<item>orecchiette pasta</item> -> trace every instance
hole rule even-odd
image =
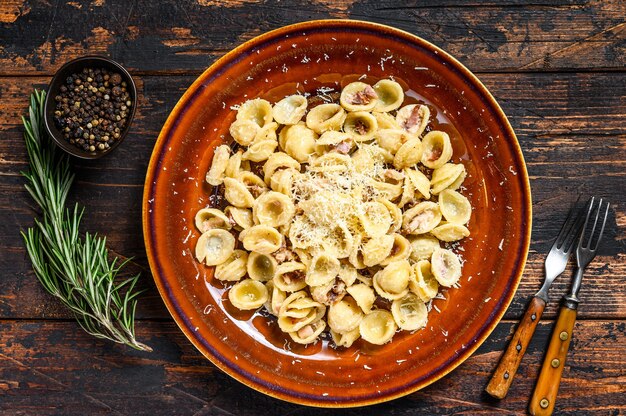
[[[422,301],[427,302],[436,296],[439,288],[439,284],[433,274],[430,261],[426,260],[421,260],[413,265],[414,275],[414,279],[409,282],[409,287],[412,292],[419,296]]]
[[[211,208],[205,208],[200,210],[196,213],[195,220],[195,224],[199,231],[203,233],[210,230],[214,228],[220,228],[230,230],[232,225],[229,219],[225,213],[217,209]]]
[[[422,143],[423,147],[423,151],[421,155],[421,161],[427,168],[436,169],[442,166],[449,161],[452,156],[453,151],[450,139],[447,133],[440,131],[432,131],[424,136]]]
[[[405,260],[391,263],[374,275],[373,282],[374,290],[382,297],[389,300],[394,300],[402,297],[408,293],[408,287],[411,276],[412,270],[409,262]]]
[[[333,102],[323,95],[324,104],[307,99],[308,94],[288,95],[273,104],[259,97],[242,103],[228,132],[239,146],[220,145],[215,149],[205,182],[223,192],[223,198],[211,198],[212,206],[199,208],[193,222],[200,233],[194,253],[198,262],[215,267],[212,277],[230,287],[227,298],[234,307],[244,310],[266,309],[270,318],[293,342],[304,345],[314,343],[327,331],[337,347],[348,348],[360,338],[377,346],[391,341],[397,329],[414,332],[426,326],[429,308],[425,305],[438,295],[440,287],[456,287],[462,273],[461,260],[447,245],[470,235],[472,207],[461,186],[467,174],[465,166],[454,159],[451,136],[437,129],[437,121],[427,106],[406,95],[400,83],[384,78],[373,85],[359,81],[348,83]]]
[[[231,233],[223,229],[211,229],[201,235],[196,244],[195,254],[198,261],[209,266],[215,266],[223,263],[228,260],[235,248],[235,239]]]
[[[428,123],[430,115],[430,109],[425,105],[420,105],[412,104],[401,108],[397,113],[396,118],[396,123],[403,129],[414,135],[419,136],[423,133]]]
[[[292,95],[287,97],[286,97],[274,105],[273,110],[273,117],[276,122],[285,125],[296,125],[305,115],[308,103],[306,97],[299,95]]]
[[[376,93],[378,100],[375,107],[375,111],[385,113],[395,110],[401,106],[404,99],[404,92],[401,86],[395,81],[383,79],[377,82],[373,87],[373,88]]]
[[[368,342],[377,345],[383,345],[391,340],[397,328],[392,314],[386,310],[375,310],[366,315],[361,321],[359,327],[361,337]]]
[[[218,280],[227,281],[238,281],[247,274],[247,269],[248,253],[243,250],[234,250],[226,261],[216,266],[214,275]]]
[[[273,256],[256,252],[251,252],[248,257],[246,267],[248,275],[254,280],[264,282],[273,279],[276,274],[277,268],[277,262]]]
[[[391,311],[396,324],[403,330],[411,331],[419,329],[426,325],[428,312],[426,306],[422,300],[412,293],[409,293],[402,298],[394,300],[392,304]]]
[[[257,309],[262,306],[268,299],[268,291],[266,287],[263,283],[250,279],[246,279],[240,282],[239,282],[232,286],[228,293],[229,300],[236,308],[243,310],[248,310]]]
[[[347,115],[346,111],[339,104],[322,104],[310,110],[306,117],[306,126],[319,134],[321,134],[329,130],[334,130],[339,131],[343,125]]]
[[[441,286],[450,287],[458,282],[458,281],[461,276],[461,265],[457,256],[449,249],[444,249],[438,248],[434,250],[431,259],[431,265],[432,273]]]
[[[220,185],[223,182],[229,158],[230,152],[230,148],[225,145],[220,145],[215,149],[214,154],[213,162],[209,170],[206,175],[206,182],[214,186]]]
[[[465,178],[466,174],[465,167],[461,164],[456,164],[448,163],[436,169],[433,172],[431,180],[431,194],[437,195],[445,189],[456,190],[461,184]]]
[[[255,251],[262,254],[270,254],[275,252],[281,247],[283,240],[283,236],[275,228],[264,225],[256,225],[244,230],[240,233],[239,238],[242,242],[246,250],[251,251]]]

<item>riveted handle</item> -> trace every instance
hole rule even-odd
[[[560,310],[559,316],[552,335],[548,349],[529,407],[529,411],[531,415],[551,415],[553,411],[568,350],[571,341],[573,328],[576,320],[576,310],[563,306]]]
[[[546,305],[544,300],[535,296],[530,302],[522,319],[519,324],[491,379],[485,390],[492,396],[499,399],[504,398],[508,392],[510,385],[530,342]]]

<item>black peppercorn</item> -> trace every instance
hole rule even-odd
[[[89,152],[109,150],[111,144],[121,137],[121,133],[126,126],[131,104],[126,82],[119,73],[113,72],[99,68],[84,68],[80,73],[70,75],[59,89],[59,94],[54,97],[56,104],[54,115],[55,124],[62,132],[64,138],[71,144]]]

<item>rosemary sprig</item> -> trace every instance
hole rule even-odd
[[[72,210],[66,208],[66,199],[75,175],[70,170],[69,157],[58,150],[46,132],[44,124],[44,112],[45,92],[35,90],[30,98],[29,119],[22,117],[25,130],[24,137],[29,160],[29,172],[21,172],[27,180],[26,188],[42,211],[42,219],[35,219],[35,226],[22,233],[36,276],[47,291],[56,297],[72,311],[81,327],[91,335],[127,345],[138,350],[152,351],[150,347],[136,340],[134,330],[136,298],[141,292],[134,289],[140,274],[126,278],[118,278],[118,274],[128,260],[119,263],[117,258],[109,262],[105,238],[86,233],[83,239],[79,234],[79,226],[84,209],[76,204]]]

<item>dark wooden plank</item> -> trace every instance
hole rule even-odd
[[[293,23],[324,18],[346,18],[366,20],[388,24],[418,35],[444,48],[475,71],[519,71],[624,69],[626,62],[624,43],[626,36],[626,4],[618,1],[538,1],[478,2],[474,1],[418,2],[321,0],[310,2],[272,0],[250,4],[244,1],[183,0],[118,2],[33,1],[11,0],[0,4],[0,74],[50,74],[64,62],[79,55],[90,54],[110,55],[135,70],[145,72],[199,72],[225,52],[261,33]]]
[[[619,73],[595,74],[483,74],[481,78],[503,106],[517,132],[528,164],[534,201],[533,240],[524,278],[507,316],[512,319],[521,317],[527,299],[538,289],[543,278],[543,259],[559,229],[566,207],[578,192],[606,197],[614,204],[599,257],[587,271],[581,296],[583,302],[580,313],[583,318],[626,318],[626,300],[614,288],[626,286],[625,193],[626,129],[622,122],[626,99],[626,78]],[[140,285],[148,290],[139,305],[139,318],[169,318],[148,273],[141,231],[141,200],[143,179],[152,148],[165,117],[194,77],[184,76],[137,76],[140,94],[138,113],[130,135],[114,155],[96,161],[76,163],[77,182],[70,198],[88,206],[84,227],[107,235],[110,247],[118,253],[136,257],[136,270],[145,269]],[[0,212],[5,221],[0,222],[0,248],[0,266],[4,272],[3,283],[0,287],[0,318],[51,318],[68,317],[64,310],[44,293],[32,273],[18,231],[32,224],[33,205],[25,191],[19,171],[26,168],[20,117],[27,105],[26,98],[33,86],[44,86],[48,78],[0,78],[0,97],[4,110],[0,115],[0,194],[13,196],[0,199]],[[569,269],[563,277],[557,280],[551,293],[554,301],[567,290],[572,273]],[[546,317],[554,317],[556,301],[546,308]],[[25,297],[31,301],[26,304],[18,300]]]
[[[154,347],[154,353],[135,352],[116,345],[96,340],[77,330],[73,323],[6,321],[0,323],[0,410],[5,414],[36,415],[61,414],[133,414],[264,415],[287,414],[310,415],[376,415],[389,413],[392,408],[395,415],[432,414],[524,414],[539,368],[551,326],[550,322],[541,322],[507,398],[500,402],[488,399],[482,390],[512,329],[511,322],[501,323],[486,343],[468,360],[452,373],[426,389],[388,404],[342,411],[306,408],[279,401],[260,394],[231,379],[203,358],[172,323],[141,322],[138,328],[139,336]],[[626,389],[626,359],[622,353],[626,347],[625,323],[613,321],[601,322],[577,322],[557,404],[558,414],[603,414],[626,411],[626,403],[623,399]]]

